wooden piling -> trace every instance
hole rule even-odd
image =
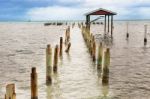
[[[127,21],[127,30],[126,39],[130,38],[129,37],[128,27],[129,23]]]
[[[107,48],[105,53],[104,56],[104,64],[103,69],[102,82],[103,85],[108,85],[109,81],[109,72],[110,58],[110,53],[109,48]]]
[[[51,66],[52,62],[52,49],[50,44],[48,44],[46,50],[46,66]]]
[[[144,25],[145,30],[144,39],[144,45],[148,44],[147,43],[147,25]]]
[[[92,58],[94,63],[96,59],[96,48],[95,37],[93,35],[91,39],[92,39],[92,43],[91,41],[92,45],[90,46],[92,46],[91,51],[92,49],[91,54]]]
[[[50,85],[52,82],[51,73],[52,59],[52,50],[50,45],[47,45],[46,54],[46,85]]]
[[[103,70],[102,79],[102,85],[104,86],[108,85],[109,81],[109,72],[107,71],[109,71],[108,67],[107,70],[106,68],[104,72]]]
[[[71,43],[69,42],[66,50],[64,51],[68,53],[70,51]]]
[[[66,28],[65,37],[65,46],[67,44],[67,40],[68,30]]]
[[[6,86],[6,90],[5,99],[16,99],[15,86],[15,84],[9,84]]]
[[[32,67],[31,78],[31,99],[38,99],[38,88],[37,77],[36,68],[34,67]]]
[[[60,50],[59,55],[62,56],[63,52],[63,37],[60,37]]]
[[[97,62],[97,69],[101,69],[102,65],[102,57],[103,53],[102,55],[103,52],[102,43],[100,43],[98,49],[98,53],[97,57],[98,55]]]
[[[58,58],[58,45],[56,45],[54,53],[54,58],[53,71],[56,72],[57,72]]]
[[[110,52],[109,48],[107,48],[105,53],[104,56],[104,68],[108,68],[108,67],[110,64]]]
[[[89,50],[91,55],[92,55],[93,47],[93,35],[91,33],[90,38],[90,43]]]
[[[92,54],[93,62],[95,62],[96,58],[96,44],[94,39],[93,44]]]
[[[69,43],[70,37],[70,27],[69,25],[68,30],[67,40]]]

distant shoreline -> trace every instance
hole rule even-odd
[[[85,20],[47,20],[39,21],[25,20],[0,20],[0,22],[85,22]],[[113,21],[150,21],[150,19],[134,19],[136,20],[131,19],[127,19],[125,20],[121,19],[117,19]]]

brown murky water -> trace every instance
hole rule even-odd
[[[45,51],[46,45],[50,43],[53,47],[59,43],[59,37],[64,35],[65,30],[67,26],[52,26],[44,27],[42,23],[0,23],[0,87],[0,99],[3,99],[5,91],[6,84],[11,83],[15,83],[16,87],[17,99],[30,99],[30,73],[33,66],[37,67],[39,89],[38,90],[39,95],[39,99],[150,99],[150,81],[149,77],[150,73],[150,46],[149,32],[150,30],[148,26],[148,36],[147,34],[148,42],[145,47],[143,42],[144,36],[144,24],[150,25],[150,21],[133,21],[129,23],[129,31],[130,35],[129,40],[126,40],[126,21],[119,21],[114,24],[114,37],[112,43],[110,47],[111,57],[110,69],[109,78],[109,86],[108,93],[107,97],[104,97],[104,88],[101,83],[101,77],[97,76],[99,75],[94,63],[92,61],[87,48],[82,37],[80,29],[76,25],[71,31],[71,44],[70,54],[63,53],[63,59],[59,61],[58,74],[53,76],[53,82],[52,86],[45,86],[45,76],[46,72],[45,67]],[[91,30],[93,34],[102,33],[103,30],[101,25],[93,25]]]

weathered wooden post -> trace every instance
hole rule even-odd
[[[66,50],[64,51],[68,53],[70,51],[71,43],[69,42]]]
[[[67,44],[68,40],[68,29],[66,29],[65,36],[65,46]]]
[[[90,40],[90,49],[89,47],[90,51],[90,53],[92,57],[93,47],[93,35],[91,33]]]
[[[56,72],[57,72],[58,58],[58,45],[56,45],[54,53],[54,58],[53,71]]]
[[[63,37],[60,37],[60,54],[59,52],[60,56],[62,56],[63,52]]]
[[[36,68],[34,67],[32,67],[31,78],[31,99],[38,99],[38,88],[37,77]]]
[[[147,25],[144,25],[145,29],[144,40],[144,45],[148,44],[147,43]]]
[[[68,30],[67,40],[69,43],[70,37],[70,27],[69,25]]]
[[[94,63],[96,59],[96,44],[94,39],[93,43],[93,47],[92,51],[93,49],[92,54],[92,56]]]
[[[67,30],[66,28],[65,35],[65,45],[67,42]]]
[[[109,72],[110,58],[110,53],[109,48],[107,48],[105,53],[104,56],[104,63],[103,70],[102,83],[104,85],[108,85],[109,79]]]
[[[102,55],[103,52],[102,43],[100,43],[98,48],[98,52],[97,65],[97,69],[101,69],[102,65],[102,57],[103,53]]]
[[[126,26],[127,24],[127,30],[126,39],[130,38],[129,37],[128,27],[129,23],[127,22]]]
[[[46,54],[46,85],[50,85],[52,82],[51,73],[52,59],[52,49],[50,45],[47,45]]]
[[[6,86],[6,90],[5,99],[16,99],[15,86],[15,84],[9,84]]]

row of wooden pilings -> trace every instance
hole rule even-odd
[[[147,45],[147,35],[148,25],[144,25],[144,38],[143,42],[144,40],[144,45]],[[129,34],[129,22],[127,22],[126,25],[127,30],[126,35],[126,39],[128,40],[130,35]]]
[[[60,42],[59,47],[57,44],[54,49],[54,54],[52,54],[52,47],[49,43],[47,46],[46,51],[46,85],[48,86],[52,84],[53,83],[52,80],[52,73],[57,73],[58,71],[58,62],[59,58],[57,57],[61,57],[60,60],[63,56],[63,48],[64,42],[66,47],[65,52],[69,53],[70,47],[71,47],[70,36],[70,26],[68,26],[67,30],[66,28],[65,37],[65,42],[63,41],[63,37],[60,37]],[[38,77],[36,69],[36,67],[32,67],[31,72],[31,99],[38,99]],[[16,99],[15,86],[15,84],[9,84],[6,86],[6,90],[5,99]],[[53,66],[52,63],[52,58],[53,60]],[[74,27],[74,24],[71,26]],[[53,59],[52,56],[52,55],[54,55]]]
[[[97,69],[101,71],[102,73],[102,84],[108,86],[109,80],[109,73],[110,57],[110,52],[109,48],[104,48],[102,42],[100,42],[97,46],[94,35],[87,30],[86,27],[80,24],[78,24],[79,28],[81,28],[83,37],[85,41],[90,54],[92,58],[92,61],[97,64]],[[99,48],[98,49],[98,50],[95,49]]]

